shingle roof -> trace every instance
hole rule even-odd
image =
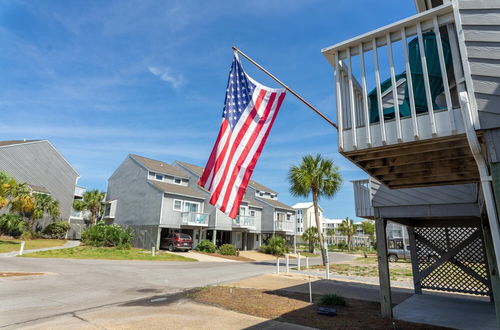
[[[269,192],[272,193],[277,194],[277,192],[257,182],[253,180],[250,180],[249,183],[249,185],[258,190],[263,191]]]
[[[262,205],[259,204],[251,200],[242,200],[243,203],[247,203],[249,206],[258,208],[262,208]]]
[[[129,156],[134,159],[151,171],[159,173],[173,176],[177,177],[186,178],[186,175],[181,171],[173,166],[161,161],[151,159],[133,154]]]
[[[42,141],[40,140],[8,140],[4,141],[0,141],[0,146],[4,146],[20,144],[33,142]]]
[[[192,171],[198,175],[200,176],[203,174],[204,168],[200,166],[184,162],[178,161],[177,161],[180,165],[185,167]]]
[[[284,209],[292,211],[295,211],[292,207],[277,200],[270,199],[266,198],[258,198],[258,200],[269,204],[276,208]]]
[[[176,184],[172,184],[164,182],[152,180],[147,181],[161,191],[168,193],[184,196],[192,197],[201,199],[205,199],[205,196],[201,193],[187,186],[184,186]]]

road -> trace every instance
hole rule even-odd
[[[50,317],[152,296],[173,293],[186,289],[229,282],[276,271],[275,264],[271,262],[160,262],[138,261],[23,258],[0,258],[0,271],[38,272],[49,273],[47,275],[18,278],[0,278],[0,327],[14,328],[32,321],[42,320]],[[334,260],[350,260],[352,256],[332,252],[330,257]],[[315,258],[310,264],[318,263],[320,258]]]

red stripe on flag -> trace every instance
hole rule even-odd
[[[267,92],[265,90],[261,90],[258,95],[257,99],[251,111],[242,125],[236,137],[231,146],[231,148],[226,164],[230,164],[231,163],[236,149],[241,142],[248,128],[253,120],[257,114],[263,100]],[[220,189],[226,178],[229,166],[225,166],[222,176],[220,178],[219,182],[215,182],[217,188],[213,192],[210,201],[212,205],[216,204],[221,192]],[[214,179],[218,172],[220,168],[225,156],[226,150],[224,150],[224,154],[222,154],[218,157],[216,161],[215,168],[212,181],[210,185],[210,191],[214,183]]]
[[[274,114],[268,129],[265,134],[260,144],[246,170],[244,177],[238,190],[238,192],[235,198],[235,202],[230,212],[229,217],[234,219],[237,215],[239,210],[240,205],[249,182],[252,173],[255,167],[257,161],[262,151],[268,136],[270,132],[279,110],[282,103],[286,94],[282,93],[278,99],[278,103]]]
[[[221,128],[220,128],[216,141],[206,165],[203,173],[199,180],[198,185],[204,187],[211,171],[214,165],[216,159],[219,142],[227,128],[229,126],[227,121],[226,120],[222,120]]]
[[[262,129],[271,110],[273,106],[275,98],[277,94],[271,92],[270,97],[263,115],[262,115],[257,124],[255,129],[249,139],[243,151],[237,161],[236,165],[233,170],[231,174],[229,183],[224,193],[224,198],[221,207],[221,211],[225,212],[228,200],[233,190],[233,186],[239,172],[243,163],[247,157],[259,134]],[[223,187],[221,184],[218,188],[222,189]]]

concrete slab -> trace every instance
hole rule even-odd
[[[221,258],[201,253],[198,253],[194,251],[191,250],[187,252],[168,252],[178,255],[195,259],[202,262],[237,262],[239,261],[229,259]]]
[[[480,298],[468,297],[447,296],[431,294],[423,294],[421,295],[414,295],[404,301],[393,308],[394,318],[405,321],[422,323],[459,329],[482,330],[496,329],[496,319],[494,307],[490,302]]]

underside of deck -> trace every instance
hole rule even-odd
[[[393,189],[440,185],[458,184],[479,182],[479,173],[465,134],[451,136],[382,147],[345,152],[340,152],[371,176]]]

